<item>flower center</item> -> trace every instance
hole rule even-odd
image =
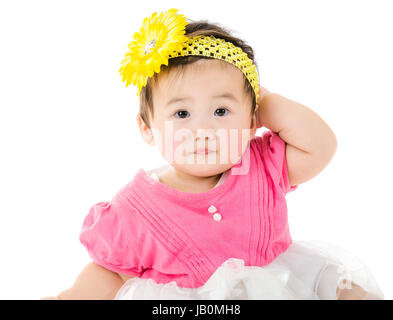
[[[144,54],[147,55],[145,54],[149,53],[150,49],[154,48],[156,44],[156,40],[152,40],[148,42],[144,49]]]

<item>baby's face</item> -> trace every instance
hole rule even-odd
[[[153,89],[154,120],[150,118],[153,138],[163,157],[175,168],[189,174],[197,176],[209,176],[216,175],[227,170],[238,162],[246,149],[248,141],[256,135],[255,117],[250,115],[252,103],[251,98],[245,93],[243,74],[238,68],[226,62],[215,59],[213,60],[199,60],[193,64],[187,65],[181,77],[175,71],[161,76],[158,83]],[[206,153],[202,152],[207,148],[210,152]]]

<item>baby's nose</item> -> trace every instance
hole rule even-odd
[[[204,140],[205,141],[211,140],[215,140],[215,133],[214,129],[198,129],[196,132],[195,137],[195,141],[200,141],[200,142]]]

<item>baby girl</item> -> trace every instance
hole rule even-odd
[[[168,165],[146,171],[141,167],[130,182],[119,190],[110,201],[103,201],[93,205],[83,222],[80,239],[93,261],[83,269],[71,287],[59,293],[55,299],[383,299],[383,294],[366,265],[347,251],[314,241],[293,241],[289,231],[285,195],[320,173],[330,162],[337,148],[337,140],[330,127],[311,109],[264,88],[260,85],[253,49],[221,26],[204,21],[191,22],[173,9],[145,19],[140,31],[136,33],[119,70],[127,86],[131,83],[138,86],[139,110],[137,121],[143,141],[157,147]],[[259,137],[255,131],[263,126],[268,129]]]

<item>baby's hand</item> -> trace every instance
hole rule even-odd
[[[260,115],[262,111],[262,100],[268,95],[272,93],[265,88],[261,86],[259,86],[259,98],[257,103],[256,118],[256,127],[259,128],[263,127],[263,123],[261,123],[260,116]]]
[[[261,86],[259,86],[259,98],[257,103],[259,106],[261,102],[264,97],[265,96],[271,93],[270,91],[265,88]]]
[[[50,296],[46,297],[40,298],[40,300],[61,300],[57,297],[53,296]]]

